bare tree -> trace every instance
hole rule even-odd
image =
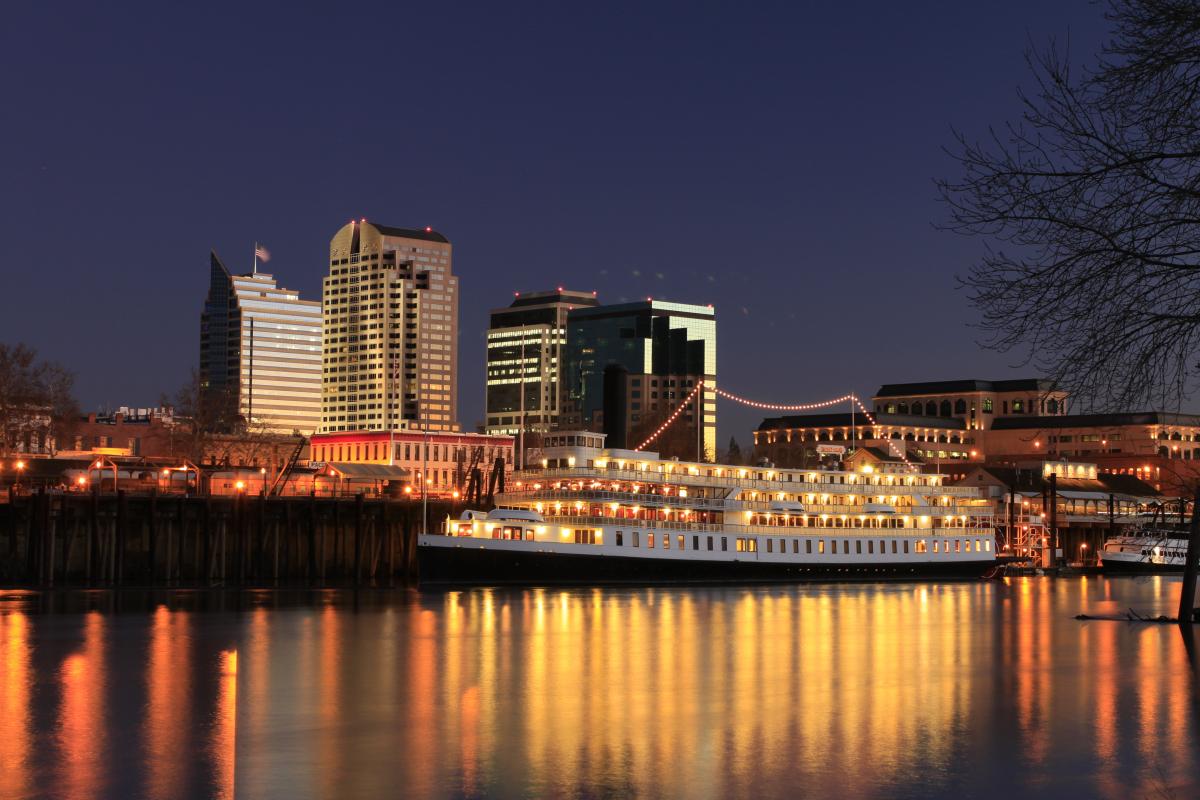
[[[1200,5],[1192,0],[1111,0],[1106,13],[1113,35],[1089,69],[1073,70],[1069,51],[1051,44],[1026,54],[1034,80],[1032,91],[1021,93],[1023,116],[976,143],[957,133],[951,153],[962,166],[961,177],[937,182],[949,212],[948,229],[986,238],[986,253],[961,281],[978,310],[986,347],[1016,352],[1074,393],[1085,409],[1128,409],[1149,403],[1161,408],[1174,407],[1196,387],[1200,338]]]
[[[73,375],[58,364],[39,360],[36,351],[24,344],[9,345],[0,343],[0,455],[13,450],[19,451],[38,440],[50,451],[57,450],[78,424],[79,410],[73,396]]]
[[[187,382],[176,391],[173,397],[163,396],[161,404],[172,407],[177,419],[177,424],[173,430],[171,446],[172,455],[184,457],[199,465],[206,457],[213,458],[214,442],[218,436],[234,433],[240,426],[237,410],[236,398],[232,392],[216,392],[203,386],[198,373],[194,369]]]

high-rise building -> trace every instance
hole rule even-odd
[[[449,431],[458,430],[457,399],[458,280],[451,272],[451,245],[446,237],[430,228],[418,230],[379,225],[364,221],[352,221],[337,232],[330,243],[329,274],[324,280],[324,332],[321,425],[322,432],[389,430],[412,428]]]
[[[516,434],[524,432],[553,430],[558,424],[564,394],[559,375],[566,338],[567,313],[572,309],[599,305],[594,292],[559,290],[518,294],[509,307],[491,310],[487,342],[486,431],[491,434]]]
[[[200,388],[211,402],[226,404],[229,414],[224,420],[227,425],[235,423],[262,432],[313,434],[320,418],[322,327],[320,302],[301,300],[297,291],[278,287],[272,275],[260,272],[233,276],[215,253],[210,254],[210,288],[201,317]]]
[[[577,308],[568,314],[564,377],[567,383],[569,411],[561,424],[608,432],[610,446],[636,448],[669,419],[680,406],[685,406],[663,435],[647,448],[667,455],[712,461],[716,452],[716,328],[714,307],[652,300],[633,303]],[[602,419],[605,413],[622,418]],[[696,390],[701,379],[705,386]]]

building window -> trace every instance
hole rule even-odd
[[[994,413],[993,400],[992,398],[984,398],[982,405],[983,413],[989,414]]]

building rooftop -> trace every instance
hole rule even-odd
[[[973,379],[892,384],[883,384],[875,394],[875,398],[892,397],[901,397],[913,395],[933,395],[981,392],[1047,391],[1055,389],[1054,382],[1046,379],[1032,378],[993,381]]]
[[[378,230],[383,236],[406,238],[450,244],[448,239],[442,234],[429,228],[421,229],[410,229],[383,225],[370,222],[365,222]]]
[[[1058,491],[1088,491],[1128,495],[1138,497],[1157,497],[1162,494],[1150,484],[1132,475],[1101,473],[1094,478],[1057,478],[1056,485]],[[989,466],[978,466],[974,475],[988,474],[998,481],[1018,491],[1040,492],[1048,482],[1041,469],[1029,468]],[[972,482],[970,474],[958,483],[963,486]]]
[[[1146,412],[1129,412],[1051,416],[1003,417],[995,419],[992,424],[992,430],[1053,429],[1083,427],[1113,427],[1127,425],[1169,425],[1200,426],[1200,415],[1150,411]]]
[[[758,430],[771,430],[826,427],[849,427],[853,424],[859,427],[868,427],[872,425],[864,413],[839,412],[835,413],[805,414],[766,418],[758,425]],[[966,423],[961,419],[919,415],[878,413],[872,415],[880,426],[902,426],[966,430]]]
[[[582,306],[598,306],[599,302],[594,292],[559,290],[552,290],[518,294],[508,308],[518,308],[528,306],[545,305],[558,302],[571,303]]]
[[[593,306],[572,311],[572,317],[598,318],[612,316],[623,316],[631,313],[646,312],[708,318],[715,318],[715,308],[711,305],[688,304],[662,300],[649,299],[636,302]]]

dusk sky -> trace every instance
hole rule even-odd
[[[597,291],[603,303],[655,297],[717,305],[718,377],[723,389],[762,400],[794,404],[855,391],[868,398],[881,382],[1012,376],[1015,357],[982,352],[968,326],[974,314],[954,280],[980,252],[983,244],[933,229],[942,216],[932,179],[956,173],[942,150],[956,126],[975,136],[1017,114],[1016,88],[1029,80],[1021,51],[1028,42],[1069,35],[1075,56],[1090,57],[1105,33],[1101,9],[1088,2],[677,4],[356,4],[96,3],[8,0],[0,32],[0,79],[7,113],[0,146],[0,340],[25,341],[77,372],[77,396],[86,409],[151,404],[183,383],[196,363],[210,248],[236,270],[249,270],[255,239],[271,248],[269,273],[318,300],[331,235],[352,216],[404,227],[432,226],[450,238],[461,286],[460,409],[467,430],[482,420],[486,310],[509,303],[513,292],[563,287]],[[762,414],[721,403],[719,438],[746,440]]]

